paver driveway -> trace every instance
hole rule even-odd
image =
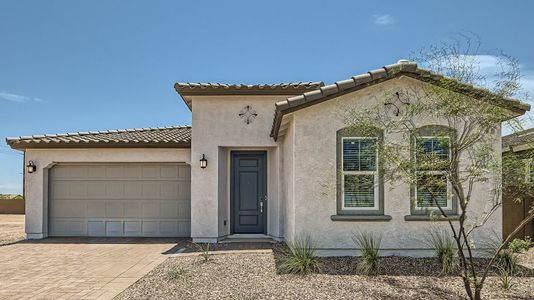
[[[108,299],[112,298],[151,270],[166,258],[165,253],[171,253],[187,241],[175,239],[147,238],[50,238],[38,241],[25,241],[10,245],[0,247],[0,299]]]

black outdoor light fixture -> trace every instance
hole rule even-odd
[[[34,173],[36,170],[36,166],[33,161],[30,160],[28,163],[28,165],[26,167],[28,173]]]
[[[201,159],[200,160],[200,167],[204,169],[205,168],[207,167],[207,161],[208,163],[207,159],[206,159],[204,154],[203,154]]]

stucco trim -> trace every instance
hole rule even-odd
[[[405,221],[447,221],[452,220],[450,221],[455,221],[459,220],[460,216],[458,215],[449,215],[446,217],[441,216],[443,215],[436,215],[432,216],[426,215],[407,215],[404,217]]]
[[[331,218],[332,221],[344,221],[363,222],[386,221],[389,221],[393,218],[389,215],[332,215]]]

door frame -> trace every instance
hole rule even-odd
[[[229,176],[230,174],[229,182],[230,196],[229,200],[230,204],[230,210],[229,212],[230,216],[229,221],[230,219],[230,234],[235,234],[235,216],[234,211],[235,207],[234,200],[234,177],[235,161],[234,157],[240,155],[246,154],[255,155],[261,155],[264,157],[263,162],[263,167],[265,191],[265,195],[268,196],[268,151],[264,150],[230,150],[230,169]],[[268,210],[268,201],[264,199],[264,206],[263,204],[264,212],[262,215],[263,229],[261,233],[236,233],[239,234],[267,234],[268,222],[267,214]]]

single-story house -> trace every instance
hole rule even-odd
[[[174,87],[192,113],[192,126],[180,126],[25,136],[6,139],[13,149],[24,150],[25,156],[26,234],[31,240],[52,236],[168,236],[191,237],[194,242],[217,242],[227,238],[268,237],[277,240],[289,240],[301,234],[309,234],[321,255],[354,253],[353,233],[363,229],[382,234],[384,254],[422,255],[430,250],[423,237],[432,221],[425,213],[433,207],[414,207],[409,184],[394,184],[380,181],[376,161],[365,168],[354,168],[360,158],[359,148],[370,141],[366,138],[344,135],[345,122],[342,113],[344,107],[373,105],[385,93],[408,87],[417,89],[424,85],[434,85],[439,75],[420,68],[413,61],[401,60],[396,63],[328,85],[318,82],[249,85],[209,83],[176,83]],[[502,231],[501,210],[475,233],[478,240]],[[531,107],[518,101],[499,98],[495,105],[505,104],[514,116],[521,115]],[[474,213],[483,213],[486,204],[484,193],[479,193],[471,200]],[[494,145],[496,153],[501,153],[501,124],[495,124]],[[376,184],[373,188],[357,185],[360,176],[374,177]],[[468,85],[458,85],[458,93],[473,91],[473,97],[486,92]],[[416,120],[419,126],[446,124],[441,120]],[[457,209],[457,205],[452,202],[446,204],[453,216]],[[448,226],[446,222],[437,222],[439,226]]]
[[[504,136],[502,140],[502,146],[503,156],[511,155],[523,162],[519,167],[519,172],[524,174],[524,178],[518,178],[530,184],[522,185],[515,185],[509,189],[505,189],[503,195],[503,238],[507,237],[519,224],[527,215],[529,211],[534,205],[534,190],[529,192],[521,189],[528,189],[534,187],[534,128]],[[530,237],[534,239],[534,221],[532,221],[516,234],[515,237],[520,238]],[[505,168],[504,172],[510,171]]]

